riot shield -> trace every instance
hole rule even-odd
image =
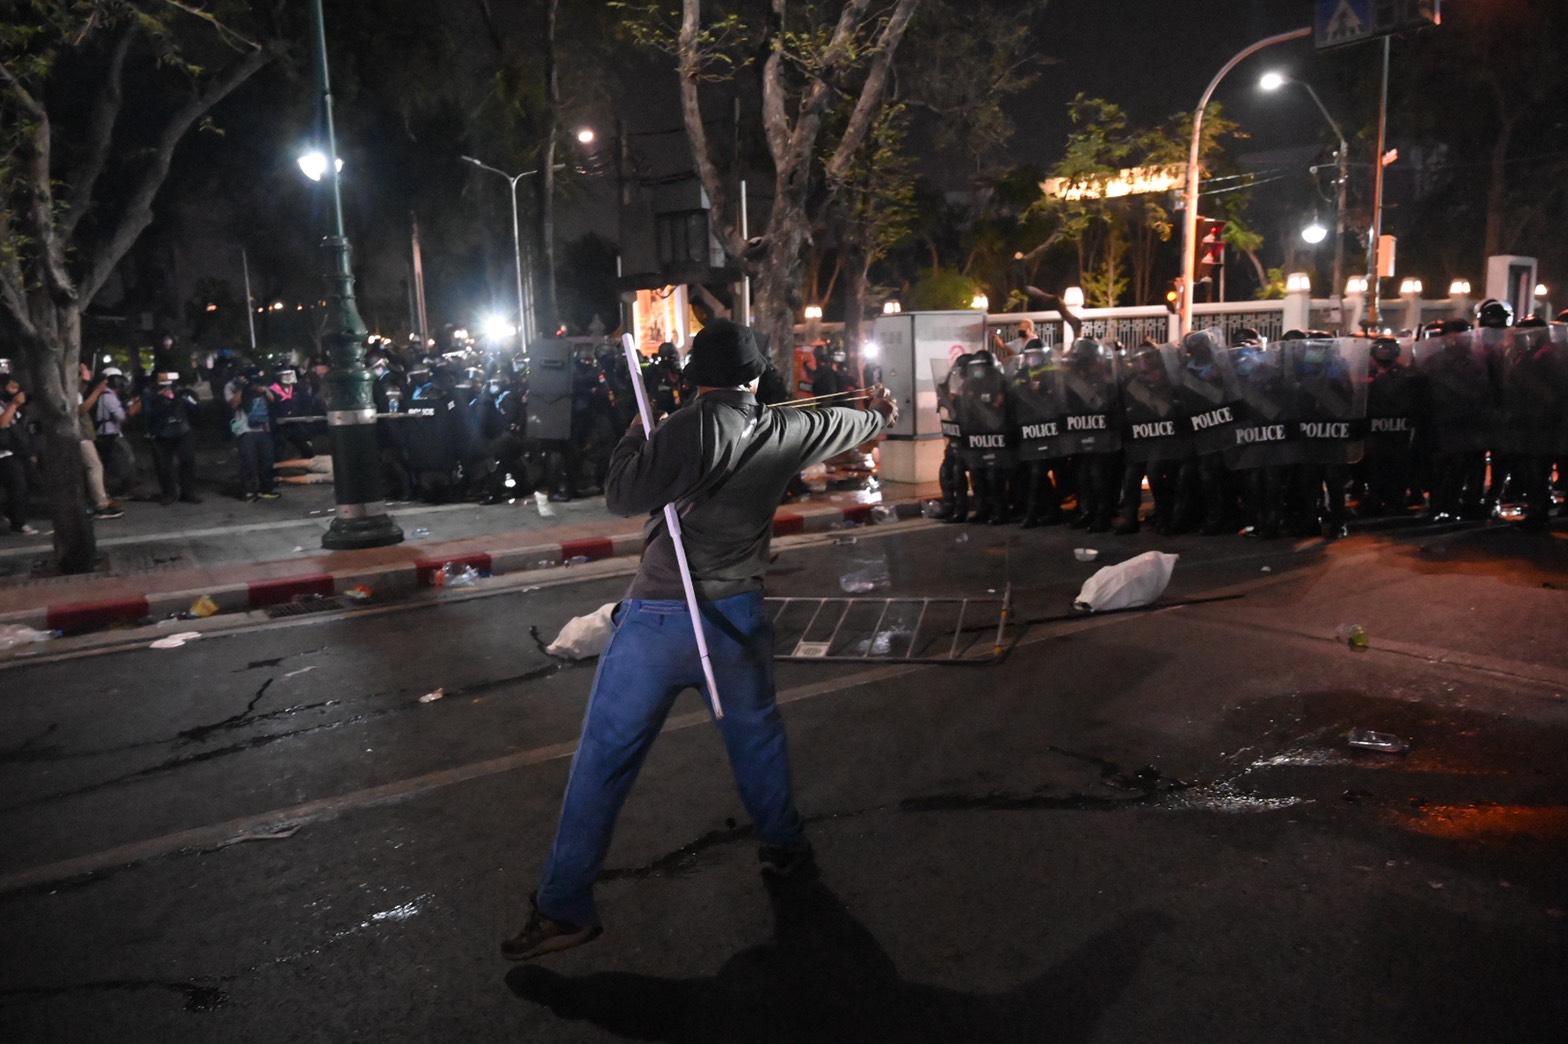
[[[1056,456],[1064,410],[1057,393],[1057,365],[1048,349],[1030,347],[1008,362],[1007,394],[1010,406],[1010,414],[1019,460],[1026,461],[1046,459]]]
[[[1231,442],[1225,451],[1225,462],[1233,471],[1287,465],[1298,460],[1296,413],[1283,345],[1290,342],[1277,342],[1269,346],[1244,345],[1230,350],[1230,362],[1240,396],[1240,419],[1231,434]]]
[[[403,448],[410,471],[444,473],[450,471],[459,458],[460,434],[454,421],[455,402],[449,394],[436,390],[424,395],[417,393],[404,412],[408,419],[398,422],[403,425]]]
[[[966,364],[962,385],[957,398],[958,418],[965,464],[970,467],[993,467],[1010,465],[1014,457],[1007,415],[1005,374],[988,353],[978,353]]]
[[[1517,327],[1509,330],[1510,336],[1502,361],[1502,425],[1499,448],[1516,453],[1531,455],[1553,455],[1568,451],[1568,344],[1562,340],[1568,333],[1568,327],[1555,323],[1555,329],[1547,327]]]
[[[1415,343],[1416,367],[1425,379],[1429,398],[1433,450],[1439,453],[1464,453],[1489,449],[1495,437],[1494,428],[1498,413],[1498,398],[1486,345],[1473,329],[1426,339]]]
[[[1287,379],[1292,387],[1296,416],[1296,458],[1305,463],[1322,464],[1343,464],[1359,462],[1364,452],[1370,341],[1364,338],[1301,339],[1282,342]]]
[[[1070,345],[1058,372],[1058,394],[1063,406],[1061,432],[1057,439],[1057,455],[1113,453],[1121,449],[1121,416],[1117,358],[1111,347],[1087,338],[1079,338]]]
[[[1121,400],[1123,412],[1123,445],[1128,462],[1156,462],[1184,459],[1193,449],[1191,430],[1180,401],[1180,377],[1181,363],[1175,347],[1168,345],[1163,347],[1148,346],[1136,350],[1125,370],[1121,384]]]
[[[1199,455],[1227,450],[1234,443],[1234,430],[1241,418],[1240,393],[1229,355],[1206,330],[1187,335],[1176,349],[1179,364],[1177,401],[1192,433],[1194,449]]]
[[[937,412],[942,433],[947,439],[956,440],[962,438],[958,420],[958,399],[963,380],[963,368],[954,366],[948,359],[933,358],[929,360],[937,402]]]
[[[1418,428],[1424,424],[1427,406],[1424,380],[1415,369],[1413,347],[1410,341],[1400,341],[1397,352],[1382,352],[1375,343],[1370,349],[1367,401],[1367,438],[1383,444],[1412,445]]]
[[[565,441],[571,439],[573,359],[571,343],[558,339],[539,339],[529,346],[528,360],[529,392],[527,407],[527,429],[529,437],[550,441]]]

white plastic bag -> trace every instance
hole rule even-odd
[[[597,657],[603,650],[611,633],[611,616],[617,604],[612,602],[604,605],[594,612],[568,621],[556,638],[545,650],[548,655],[575,660]]]
[[[1101,568],[1084,583],[1074,603],[1074,608],[1083,611],[1106,611],[1145,605],[1160,597],[1168,583],[1179,555],[1150,551],[1118,564]]]

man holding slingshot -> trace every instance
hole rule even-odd
[[[753,393],[767,363],[749,328],[720,319],[696,334],[684,373],[700,387],[698,397],[647,435],[639,418],[612,452],[605,489],[607,507],[620,516],[649,514],[641,563],[626,597],[614,610],[612,635],[601,656],[566,788],[558,827],[525,928],[501,944],[504,957],[520,961],[588,942],[602,931],[592,890],[606,857],[619,810],[676,696],[687,687],[706,688],[699,652],[709,657],[719,693],[715,715],[742,801],[753,820],[763,872],[785,876],[809,861],[812,853],[793,799],[788,749],[774,693],[772,626],[763,609],[763,590],[774,512],[791,478],[805,467],[870,440],[896,419],[898,407],[881,386],[870,390],[867,409],[838,407],[809,410],[761,407]],[[705,644],[693,630],[678,544],[661,510],[674,503]]]

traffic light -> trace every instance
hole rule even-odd
[[[1178,277],[1171,280],[1165,295],[1165,306],[1170,313],[1177,314],[1181,305],[1183,280]]]
[[[1199,217],[1199,223],[1205,230],[1197,250],[1197,278],[1201,281],[1209,278],[1212,269],[1216,266],[1223,266],[1225,249],[1223,234],[1227,222],[1221,220],[1207,219]]]

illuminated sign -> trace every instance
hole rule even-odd
[[[1177,164],[1168,166],[1129,168],[1120,170],[1116,174],[1076,180],[1061,178],[1049,179],[1041,183],[1042,190],[1047,196],[1066,201],[1117,197],[1164,192],[1184,187],[1187,165]]]
[[[690,325],[687,310],[687,294],[685,284],[650,290],[638,290],[633,305],[634,336],[639,350],[644,356],[654,355],[661,343],[670,342],[681,348],[686,340]]]

